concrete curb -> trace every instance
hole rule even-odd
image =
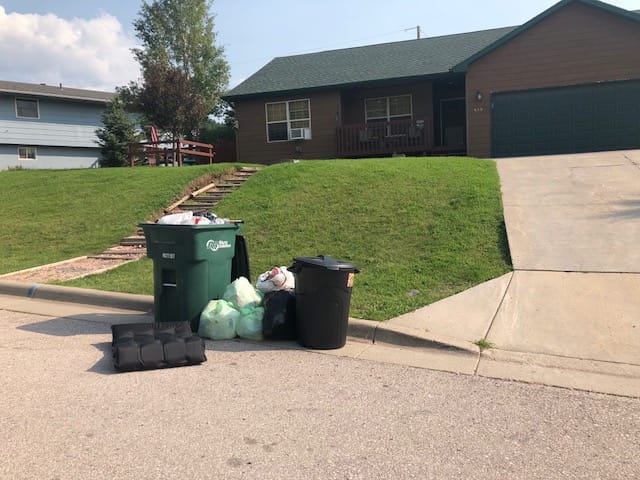
[[[0,294],[58,302],[73,303],[144,312],[153,312],[154,301],[153,296],[132,294],[36,283],[29,283],[5,280],[0,280]],[[347,336],[358,341],[373,343],[387,344],[413,348],[444,349],[477,355],[480,351],[474,344],[440,336],[420,330],[381,322],[349,318]]]
[[[479,347],[472,343],[436,334],[422,330],[392,324],[387,321],[380,322],[350,318],[348,328],[348,336],[363,339],[378,344],[390,344],[403,347],[416,348],[443,349],[476,355],[480,353]]]
[[[35,283],[28,283],[4,280],[0,280],[0,294],[10,295],[34,299],[81,304],[146,312],[150,312],[153,308],[153,296],[121,293],[72,287]]]

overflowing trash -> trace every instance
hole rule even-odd
[[[260,306],[248,306],[240,309],[240,316],[237,323],[236,328],[237,335],[241,338],[252,340],[263,340],[263,334],[262,323],[264,315],[264,308]]]
[[[201,313],[198,331],[198,335],[215,340],[228,340],[238,336],[245,339],[254,340],[262,340],[262,322],[264,315],[264,310],[262,306],[263,294],[251,285],[247,278],[240,277],[227,286],[222,299],[211,300]]]
[[[217,225],[231,223],[231,220],[227,218],[221,218],[210,212],[199,212],[195,213],[191,211],[165,215],[158,220],[156,224],[169,225],[204,225],[215,224]]]
[[[255,288],[244,275],[236,279],[227,286],[221,299],[210,301],[201,313],[198,334],[203,337],[215,340],[227,340],[237,337],[252,340],[270,339],[275,340],[295,340],[295,280],[292,272],[285,266],[275,267],[259,276]]]
[[[253,287],[246,277],[240,277],[227,286],[222,298],[233,304],[235,308],[240,309],[247,307],[256,307],[262,304],[263,295],[260,291]]]
[[[295,287],[295,279],[293,273],[289,271],[287,267],[283,266],[276,267],[260,275],[256,283],[256,288],[264,293],[286,290],[293,290]]]
[[[237,337],[236,328],[240,314],[233,304],[223,299],[210,301],[200,315],[200,320],[198,332],[199,336],[208,338],[214,340],[229,340]]]
[[[264,312],[264,316],[262,322],[262,331],[264,338],[275,340],[296,340],[296,299],[294,290],[280,290],[266,293],[263,300]]]

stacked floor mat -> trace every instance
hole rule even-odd
[[[112,325],[112,355],[115,368],[121,371],[130,371],[182,366],[198,364],[206,361],[204,341],[199,336],[192,333],[189,322],[182,322],[120,324]]]

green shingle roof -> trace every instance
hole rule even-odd
[[[370,82],[430,76],[447,73],[454,67],[510,32],[517,27],[503,28],[390,43],[276,58],[246,80],[227,93],[225,98],[233,100],[243,97],[271,93],[362,84]]]

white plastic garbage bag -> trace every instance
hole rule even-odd
[[[189,211],[190,212],[186,212],[166,215],[160,218],[157,223],[160,224],[174,225],[189,224],[193,223],[193,212]]]
[[[200,322],[198,332],[199,336],[216,340],[224,340],[231,339],[236,337],[236,328],[240,313],[231,303],[224,300],[212,300],[207,305],[200,315]]]
[[[283,290],[293,290],[295,287],[295,278],[292,272],[289,271],[286,266],[282,266],[278,267],[275,267],[271,270],[260,275],[256,283],[257,289],[264,293]]]
[[[263,296],[261,292],[253,287],[246,277],[240,277],[228,285],[223,295],[223,299],[232,303],[234,307],[239,310],[246,307],[256,307],[261,304]]]
[[[160,218],[157,223],[159,224],[174,225],[199,225],[210,224],[215,223],[211,219],[204,215],[198,214],[194,214],[192,211],[166,215]],[[218,219],[212,216],[217,223]]]
[[[214,223],[208,218],[204,216],[198,215],[194,215],[192,218],[192,223],[195,225],[206,225]]]
[[[240,315],[236,327],[236,331],[239,337],[250,340],[263,340],[262,327],[262,322],[264,315],[264,307],[255,307],[251,306],[240,309]]]

